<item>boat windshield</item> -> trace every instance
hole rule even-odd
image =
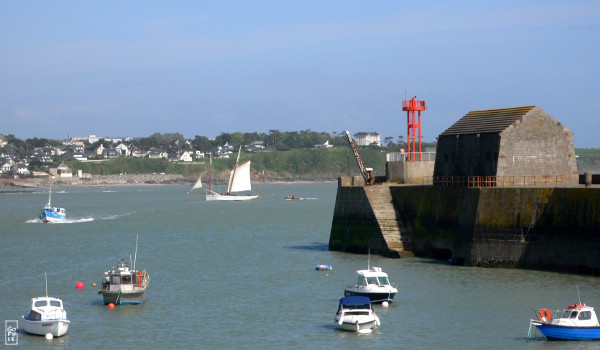
[[[40,301],[35,301],[34,306],[37,307],[43,307],[47,306],[47,301],[45,300],[38,300]]]
[[[361,285],[365,286],[367,285],[367,281],[365,277],[361,275],[358,276],[357,285]]]
[[[367,277],[367,280],[368,284],[379,284],[377,278],[378,277]]]
[[[50,306],[57,307],[61,307],[61,302],[57,300],[50,300]]]
[[[379,277],[380,284],[383,285],[388,285],[390,284],[388,278],[383,276]]]

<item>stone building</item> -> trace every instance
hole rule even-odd
[[[537,106],[521,107],[476,111],[471,111],[438,136],[434,174],[434,185],[489,186],[528,186],[544,184],[566,185],[578,182],[578,176],[572,132]]]

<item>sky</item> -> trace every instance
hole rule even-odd
[[[599,148],[600,106],[600,1],[583,1],[301,1],[0,1],[0,134],[12,134],[21,139],[34,138],[65,139],[70,136],[143,137],[156,133],[180,133],[189,138],[199,136],[215,137],[222,133],[283,131],[352,132],[380,132],[381,138],[407,136],[406,112],[402,112],[402,100],[413,96],[426,101],[427,110],[422,113],[422,137],[425,142],[434,142],[437,136],[470,111],[536,105],[573,131],[576,148]]]

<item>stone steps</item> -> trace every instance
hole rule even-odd
[[[395,208],[393,204],[391,193],[388,185],[375,185],[371,186],[365,186],[365,192],[369,200],[372,209],[374,213],[387,246],[388,250],[396,252],[402,257],[413,256],[412,249],[412,242],[404,222]]]

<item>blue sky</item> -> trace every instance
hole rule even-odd
[[[225,132],[310,131],[333,132],[377,131],[384,137],[406,135],[406,118],[401,106],[405,94],[426,100],[429,108],[422,115],[422,139],[429,142],[471,110],[537,105],[573,131],[576,148],[600,147],[598,135],[600,124],[600,2],[596,1],[412,1],[346,1],[2,1],[0,7],[0,134],[12,134],[21,139],[40,137],[55,139],[92,134],[109,137],[146,136],[156,132],[179,132],[190,139],[197,135],[213,137]]]

